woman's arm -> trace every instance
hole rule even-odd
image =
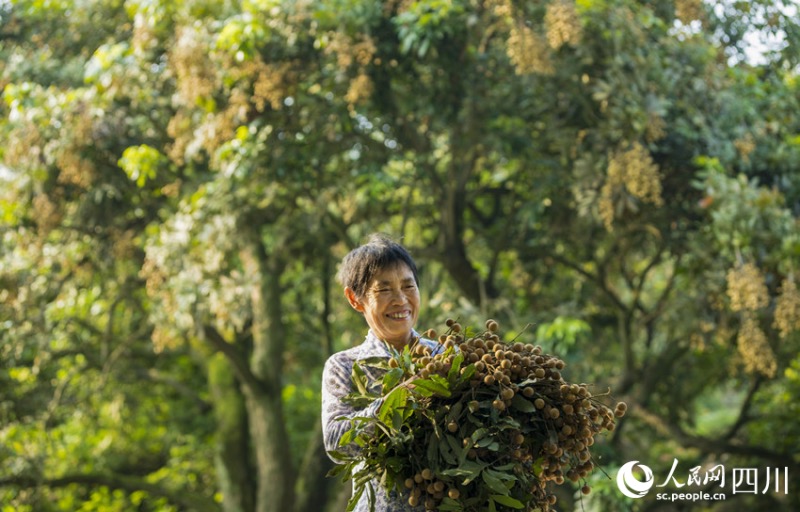
[[[340,440],[345,432],[351,428],[351,422],[345,419],[337,420],[337,418],[343,418],[368,417],[376,415],[383,401],[379,399],[362,409],[358,409],[345,402],[341,399],[352,391],[351,374],[353,362],[345,357],[335,355],[326,362],[323,372],[322,385],[322,427],[325,449],[331,459],[335,462],[340,462],[331,455],[330,451],[337,451],[351,455],[355,455],[360,449],[354,442],[344,446],[339,446]]]

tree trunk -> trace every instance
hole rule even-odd
[[[241,391],[228,362],[222,354],[218,354],[209,359],[209,385],[213,398],[217,429],[216,433],[215,462],[219,487],[222,494],[222,507],[225,512],[253,512],[256,486],[253,478],[252,463],[248,432],[247,412]]]
[[[255,453],[257,486],[255,512],[284,512],[293,510],[294,502],[294,472],[290,455],[289,442],[283,419],[281,394],[264,393],[256,394],[248,393],[247,400],[251,438]]]
[[[254,283],[251,294],[253,317],[252,335],[253,345],[250,368],[259,385],[244,386],[252,446],[255,453],[257,486],[255,512],[284,512],[293,510],[295,473],[292,464],[289,439],[286,431],[282,403],[282,373],[285,331],[282,314],[280,279],[284,265],[279,256],[266,253],[258,228],[252,225],[242,227],[245,246],[241,252],[242,262],[249,282]]]
[[[327,478],[328,471],[333,468],[333,463],[326,454],[323,443],[321,423],[319,421],[307,449],[301,467],[300,475],[297,484],[297,493],[296,512],[318,512],[324,509],[330,498],[338,489],[341,480]]]
[[[487,299],[496,296],[496,292],[491,285],[484,280],[469,258],[464,241],[465,212],[467,197],[466,185],[473,171],[472,157],[468,154],[469,150],[460,142],[452,143],[453,161],[449,164],[447,181],[444,185],[444,190],[441,214],[441,238],[442,248],[440,260],[464,295],[472,303],[482,307]],[[457,128],[452,138],[457,142],[462,135],[461,128]]]

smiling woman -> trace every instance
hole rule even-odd
[[[363,314],[372,333],[380,339],[390,344],[400,351],[410,339],[417,319],[419,304],[419,294],[415,272],[406,264],[399,262],[391,267],[378,271],[373,277],[367,291],[359,297],[351,287],[345,287],[345,294],[352,307]]]
[[[417,268],[411,256],[403,246],[382,235],[372,235],[366,243],[351,251],[341,262],[338,278],[344,288],[344,295],[355,310],[363,314],[369,329],[363,344],[335,354],[328,359],[323,370],[322,395],[322,422],[325,447],[334,462],[340,462],[329,452],[334,451],[350,455],[358,454],[360,448],[353,443],[340,447],[341,436],[351,427],[349,422],[336,419],[376,416],[383,402],[380,398],[362,410],[342,399],[353,391],[351,376],[354,362],[376,357],[388,359],[392,356],[392,349],[402,350],[404,346],[419,337],[414,328],[419,312],[419,296]],[[379,512],[420,511],[425,507],[412,507],[394,491],[388,492],[378,484],[372,486],[375,491],[374,510]],[[375,368],[366,367],[365,371],[370,385],[379,387],[382,374]],[[370,511],[368,495],[364,494],[355,507],[356,512]],[[434,354],[442,349],[437,343],[423,338],[419,342],[430,347]]]

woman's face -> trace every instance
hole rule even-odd
[[[412,271],[406,264],[401,263],[377,272],[369,284],[363,297],[356,297],[352,289],[346,288],[345,293],[351,305],[358,311],[363,313],[368,324],[375,335],[391,344],[396,348],[401,349],[409,340],[418,316],[419,302],[419,291]]]

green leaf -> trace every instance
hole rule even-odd
[[[378,368],[385,369],[389,369],[388,362],[388,358],[377,356],[366,358],[357,361],[360,365]]]
[[[500,504],[511,508],[518,509],[522,509],[526,506],[523,503],[507,495],[490,495],[490,499]]]
[[[489,475],[500,480],[505,481],[515,481],[518,479],[515,475],[502,471],[497,468],[490,468],[485,470]]]
[[[511,407],[512,407],[522,412],[528,413],[532,413],[536,410],[534,405],[528,400],[519,394],[515,394],[511,401]]]
[[[481,474],[481,476],[485,484],[493,491],[499,494],[508,495],[509,490],[503,482],[498,478],[492,474],[488,471],[484,470]]]
[[[473,442],[474,443],[478,441],[488,435],[489,432],[487,428],[477,428],[473,433],[470,437],[470,438]]]
[[[434,436],[431,436],[428,443],[426,456],[429,462],[438,460],[439,447],[440,443],[438,439]]]
[[[437,510],[451,512],[464,510],[464,509],[461,503],[448,497],[444,497],[438,506]]]
[[[359,486],[353,490],[353,494],[351,498],[348,502],[347,507],[345,512],[352,512],[355,508],[356,505],[363,494],[365,487],[363,486]]]
[[[339,441],[339,446],[345,446],[351,443],[353,440],[355,434],[355,430],[356,429],[352,428],[348,430],[347,430],[341,437]]]
[[[458,381],[459,386],[464,383],[469,381],[475,373],[476,369],[474,364],[471,364],[464,368],[464,371],[460,375]]]
[[[367,395],[368,393],[366,386],[366,380],[367,378],[363,370],[358,362],[353,364],[351,372],[351,376],[352,380],[359,392],[363,395]]]
[[[446,382],[441,376],[434,375],[429,379],[418,379],[413,382],[415,389],[419,388],[425,390],[442,397],[450,397],[451,393]]]
[[[443,460],[448,464],[452,466],[456,465],[458,463],[458,459],[456,458],[455,453],[460,453],[459,451],[453,452],[453,442],[451,442],[452,436],[444,435],[445,442],[438,442],[439,452]]]
[[[396,386],[402,379],[404,375],[404,372],[402,368],[393,368],[384,375],[382,380],[383,384],[382,385],[383,392],[385,393]]]
[[[401,386],[393,389],[384,399],[384,401],[379,410],[378,415],[378,419],[386,425],[394,425],[396,416],[397,415],[402,419],[402,411],[406,406],[408,399],[408,392],[407,388]]]
[[[459,352],[454,358],[452,362],[450,370],[448,372],[447,379],[452,385],[456,382],[460,374],[460,370],[464,359],[463,353]]]
[[[466,477],[462,483],[462,485],[466,485],[479,476],[486,465],[472,461],[465,461],[458,467],[445,470],[440,472],[443,476],[460,477]]]
[[[450,448],[451,451],[454,455],[459,461],[463,462],[462,453],[467,451],[462,447],[460,443],[455,437],[450,435],[446,435],[445,439]],[[457,464],[456,462],[452,464]]]
[[[484,437],[476,442],[474,446],[481,448],[486,448],[490,446],[488,445],[495,444],[496,444],[496,441],[491,437]]]
[[[460,417],[461,413],[463,409],[463,401],[458,401],[451,407],[447,416],[447,422],[454,421],[458,421]]]

